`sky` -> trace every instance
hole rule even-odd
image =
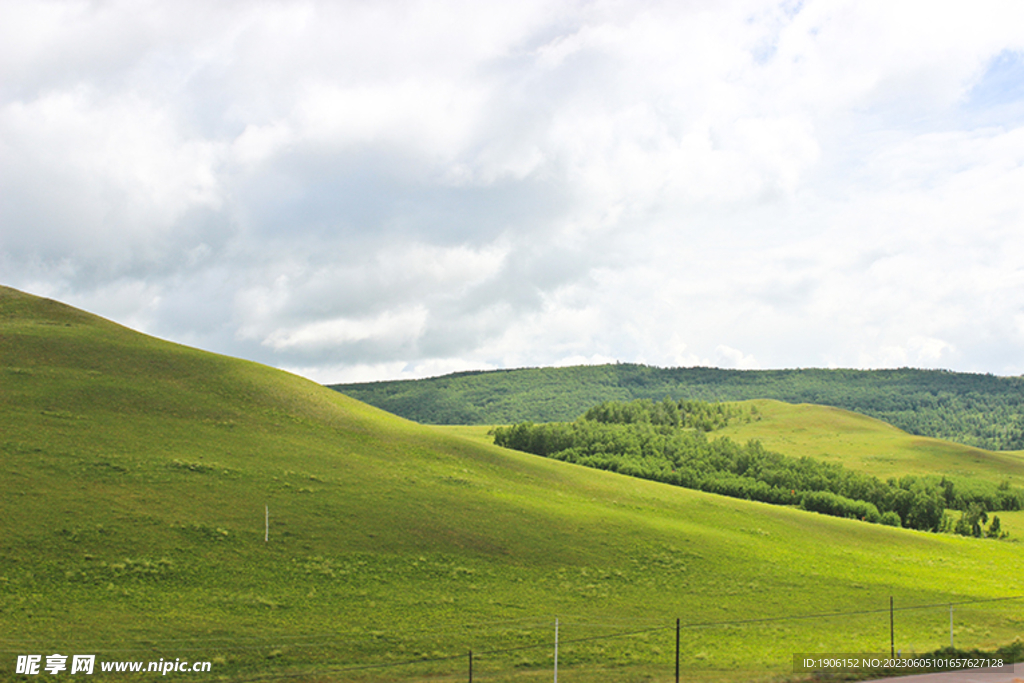
[[[752,369],[807,367],[922,367],[1010,375],[1024,374],[1024,2],[674,0],[670,2],[294,1],[0,1],[0,284],[55,298],[162,338],[287,369],[323,383],[428,377],[463,370],[617,362]]]

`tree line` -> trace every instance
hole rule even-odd
[[[507,424],[525,421],[541,422],[570,421],[599,402],[672,396],[707,402],[736,401],[761,398],[833,406],[876,417],[912,434],[935,437],[992,450],[1024,450],[1024,378],[906,368],[887,370],[807,369],[779,370],[730,370],[714,368],[663,368],[632,364],[554,368],[536,368],[458,373],[430,379],[338,385],[332,387],[353,397],[409,419],[430,424]]]
[[[606,401],[592,408],[575,421],[544,423],[523,422],[494,429],[494,442],[498,445],[554,459],[712,493],[780,505],[791,505],[819,513],[926,531],[952,531],[969,535],[983,535],[975,523],[987,512],[1024,509],[1024,491],[1002,484],[938,477],[907,476],[883,481],[874,476],[849,470],[838,464],[787,456],[766,449],[755,439],[741,445],[727,438],[708,439],[707,434],[732,420],[756,418],[756,408],[688,400],[639,400],[627,402]],[[958,527],[945,514],[947,507],[973,516]]]

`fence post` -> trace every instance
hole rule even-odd
[[[675,660],[675,683],[679,683],[680,677],[680,619],[677,617],[676,624],[676,637]]]
[[[556,617],[555,628],[554,657],[554,683],[557,683],[558,677],[558,641],[559,623]]]
[[[469,674],[468,679],[469,683],[472,683],[473,679],[473,657],[472,650],[470,647],[468,657],[468,662],[469,666],[468,673]]]
[[[895,658],[894,637],[894,625],[893,610],[894,612],[893,603],[893,596],[890,596],[890,634],[891,654],[890,656],[893,660]]]

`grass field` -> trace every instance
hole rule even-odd
[[[893,476],[932,474],[981,479],[997,483],[1005,480],[1016,486],[1024,486],[1024,452],[990,451],[932,438],[911,435],[876,419],[837,408],[805,404],[795,405],[773,400],[741,401],[742,406],[757,406],[759,419],[749,422],[737,421],[714,433],[715,438],[726,436],[736,441],[759,440],[769,449],[796,457],[804,456],[839,463],[851,469],[870,473],[883,479]]]
[[[702,494],[508,451],[465,436],[404,421],[293,375],[153,339],[66,306],[0,288],[0,514],[4,520],[0,546],[0,678],[36,680],[13,673],[17,654],[97,654],[100,660],[212,660],[214,680],[466,680],[469,648],[475,650],[474,681],[550,680],[554,621],[560,622],[559,674],[572,681],[671,681],[676,618],[683,622],[682,661],[687,680],[756,680],[786,675],[795,652],[888,651],[890,594],[898,607],[934,606],[897,612],[897,646],[904,651],[932,649],[949,643],[948,603],[1024,595],[1024,556],[1020,545],[905,531]],[[1023,632],[1022,600],[957,606],[957,646],[982,646],[1009,642]],[[264,542],[264,505],[270,508],[270,541]],[[844,612],[845,616],[791,619]]]

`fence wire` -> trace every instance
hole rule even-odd
[[[991,598],[954,601],[859,610],[738,619],[710,620],[673,623],[669,625],[619,631],[607,634],[559,639],[559,646],[596,642],[676,630],[680,631],[729,626],[742,626],[793,621],[825,619],[938,609],[950,609],[960,606],[976,606],[1024,599],[1024,594]],[[284,646],[299,648],[329,647],[370,637],[379,637],[379,634],[361,632],[282,635],[273,637],[272,644],[252,637],[212,637],[203,639],[185,638],[159,641],[160,648],[172,647],[179,652],[209,651],[212,647],[224,651],[249,651]],[[510,653],[553,648],[554,640],[549,637],[542,642],[507,647],[476,650],[471,648],[459,654],[411,658],[406,660],[314,669],[302,671],[258,674],[249,677],[234,679],[242,683],[327,676],[465,660],[471,651],[473,657],[491,657]],[[471,632],[489,627],[550,628],[554,622],[532,618],[523,618],[517,620],[493,621],[461,625],[456,628]],[[24,653],[34,645],[19,638],[0,638],[0,653]],[[64,644],[83,650],[101,650],[105,653],[139,652],[156,644],[147,640],[143,647],[108,649],[81,642]],[[608,625],[583,622],[562,622],[564,627],[602,627]]]

